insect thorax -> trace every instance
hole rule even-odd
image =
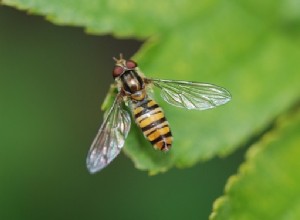
[[[132,70],[126,70],[120,77],[120,79],[123,92],[124,90],[125,95],[130,97],[132,99],[138,101],[142,100],[146,97],[145,84],[143,79],[136,71]]]

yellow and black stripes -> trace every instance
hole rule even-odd
[[[168,121],[166,119],[163,111],[154,100],[150,99],[145,99],[142,101],[134,103],[133,110],[134,117],[137,124],[141,129],[144,135],[151,143],[155,148],[164,151],[170,150],[172,143],[173,139],[169,125]]]
[[[126,96],[130,97],[132,102],[133,112],[134,117],[137,124],[141,129],[144,135],[152,144],[155,148],[164,151],[170,150],[172,144],[173,138],[170,129],[169,124],[164,115],[163,111],[154,100],[147,98],[147,94],[146,92],[144,78],[141,77],[135,69],[131,69],[126,71],[120,76],[120,80],[122,84],[122,90]]]

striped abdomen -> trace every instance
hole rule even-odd
[[[143,99],[145,100],[133,103],[133,113],[137,124],[141,129],[144,135],[151,143],[155,148],[164,151],[170,150],[172,144],[173,138],[170,129],[169,124],[164,115],[163,111],[154,100],[148,99]]]

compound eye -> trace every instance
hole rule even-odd
[[[124,72],[124,68],[120,66],[115,66],[113,72],[113,77],[115,78],[119,76]]]
[[[129,61],[126,61],[126,67],[129,69],[135,69],[133,68],[137,67],[137,63],[131,60],[127,60]]]

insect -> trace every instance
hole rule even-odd
[[[151,96],[151,86],[153,85],[161,89],[161,97],[168,103],[174,106],[189,109],[203,110],[213,108],[226,103],[231,99],[231,95],[226,89],[212,84],[195,82],[169,80],[146,78],[139,69],[136,61],[123,59],[122,54],[120,54],[120,59],[113,58],[116,62],[112,73],[115,82],[111,88],[116,88],[116,95],[112,105],[105,116],[102,124],[91,146],[87,156],[87,167],[90,173],[98,172],[108,165],[120,152],[130,129],[131,123],[131,117],[124,107],[124,103],[128,106],[131,111],[136,123],[143,133],[146,139],[150,141],[154,148],[163,151],[168,151],[172,145],[173,139],[170,127],[163,111]]]

